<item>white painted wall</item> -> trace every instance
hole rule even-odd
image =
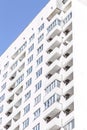
[[[74,0],[73,3],[73,21],[74,37],[74,43],[73,41],[74,45],[74,77],[75,93],[75,114],[76,124],[75,122],[76,127],[75,130],[87,130],[87,6],[86,6],[80,2],[76,0]]]

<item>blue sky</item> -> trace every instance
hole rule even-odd
[[[0,0],[0,55],[3,54],[3,53],[10,45],[18,36],[25,28],[33,19],[46,4],[49,0]]]

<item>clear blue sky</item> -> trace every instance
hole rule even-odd
[[[46,4],[49,0],[0,0],[0,55],[3,54],[3,53],[10,45],[18,36],[25,28],[33,19]]]

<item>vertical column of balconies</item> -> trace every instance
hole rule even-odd
[[[67,21],[66,24],[63,25],[63,38],[62,36],[63,42],[63,55],[62,53],[63,59],[62,73],[63,77],[62,88],[63,92],[62,94],[63,102],[62,100],[63,107],[62,112],[63,110],[64,117],[62,119],[62,126],[64,129],[65,130],[72,130],[74,127],[74,99],[73,97],[74,93],[73,78],[73,51],[72,36],[73,35],[72,32],[72,14],[71,10],[72,11],[70,6],[72,6],[72,4],[70,1],[66,7],[65,5],[65,9],[67,6],[67,10],[68,9],[66,13],[67,15],[65,19],[64,20],[67,18],[68,20],[69,18],[69,22],[67,19],[68,23]]]
[[[48,55],[46,62],[46,64],[48,67],[46,74],[46,77],[48,80],[44,89],[45,93],[46,93],[44,97],[44,111],[43,118],[46,122],[46,130],[62,130],[60,129],[67,130],[72,130],[74,127],[74,113],[73,115],[74,107],[74,103],[73,96],[74,92],[73,79],[73,68],[72,70],[73,64],[73,58],[72,54],[73,50],[72,39],[72,22],[71,17],[72,19],[71,5],[71,1],[69,0],[62,3],[64,4],[62,8],[62,10],[59,16],[54,16],[51,18],[50,23],[51,23],[55,17],[58,19],[57,23],[52,22],[49,26],[47,29],[48,33],[47,38],[48,46],[46,51]],[[62,16],[62,20],[61,18]]]
[[[46,85],[44,89],[45,93],[44,100],[44,110],[43,119],[45,120],[46,124],[46,130],[56,130],[61,128],[61,112],[62,106],[61,101],[60,103],[62,93],[61,86],[61,76],[62,78],[61,67],[62,61],[61,54],[62,50],[61,41],[61,34],[62,30],[61,25],[61,17],[55,14],[53,17],[52,19],[51,17],[50,23],[47,29],[48,34],[47,35],[47,43],[48,45],[46,50],[47,56],[46,63],[47,67],[47,71],[45,75],[47,79],[47,81]]]
[[[21,47],[13,54],[11,58],[12,62],[11,66],[9,67],[9,71],[8,84],[6,92],[7,92],[7,98],[5,102],[6,108],[4,110],[4,117],[2,118],[6,119],[3,123],[3,130],[9,130],[7,129],[11,130],[13,129],[16,130],[20,130],[20,126],[19,124],[22,114],[22,110],[20,110],[20,106],[22,105],[22,95],[23,89],[24,87],[22,82],[24,79],[24,74],[23,70],[25,69],[25,61],[26,53],[25,48],[27,44],[26,42],[21,46],[23,47]]]

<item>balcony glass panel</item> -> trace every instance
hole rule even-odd
[[[70,12],[65,18],[63,21],[63,25],[65,25],[72,17],[72,12]]]
[[[55,94],[48,99],[44,104],[45,106],[45,110],[49,108],[53,103],[58,102],[59,102],[60,98],[60,96],[59,95],[55,93]]]
[[[74,119],[68,123],[64,128],[64,130],[72,130],[74,127]]]
[[[59,25],[61,25],[61,21],[59,19],[55,19],[49,26],[47,29],[47,33],[48,33],[57,25],[61,26]]]
[[[56,80],[55,80],[48,86],[47,86],[45,90],[46,94],[47,94],[52,91],[55,87],[60,87],[60,81]]]

